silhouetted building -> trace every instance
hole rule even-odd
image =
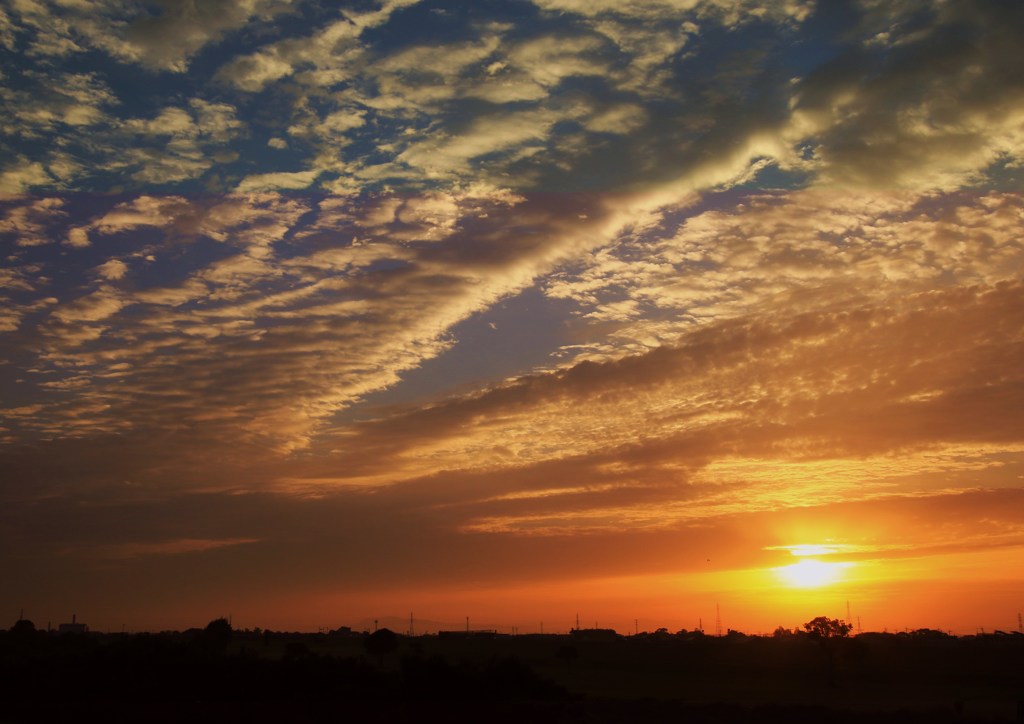
[[[84,633],[88,632],[88,627],[86,624],[77,622],[75,613],[73,614],[71,623],[62,623],[58,625],[58,633]]]

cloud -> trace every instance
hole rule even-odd
[[[32,91],[13,88],[5,84],[0,87],[0,96],[8,107],[0,129],[6,135],[24,138],[37,138],[47,133],[98,125],[111,122],[108,109],[117,104],[117,100],[110,88],[96,73],[51,73],[36,71],[27,71],[24,76],[32,83]]]
[[[747,512],[703,520],[703,525],[644,531],[623,528],[580,536],[512,536],[454,531],[451,524],[467,511],[441,503],[449,498],[435,490],[391,490],[377,496],[351,492],[309,499],[263,494],[195,494],[154,498],[131,495],[129,485],[120,498],[88,497],[91,517],[81,516],[81,503],[56,497],[33,503],[14,503],[4,506],[2,530],[4,549],[28,551],[31,559],[20,564],[5,558],[5,572],[30,580],[52,580],[88,599],[114,594],[148,611],[159,611],[173,589],[179,592],[182,569],[207,590],[231,589],[230,601],[264,591],[268,577],[302,598],[321,600],[337,587],[350,597],[353,587],[392,601],[397,592],[430,599],[428,591],[472,581],[490,597],[496,587],[539,586],[548,606],[559,585],[572,585],[575,596],[586,580],[660,573],[675,578],[690,573],[708,574],[707,557],[713,557],[713,573],[776,566],[792,560],[785,551],[764,549],[805,540],[826,540],[860,550],[842,557],[878,565],[907,556],[930,559],[964,535],[974,551],[1009,549],[1012,555],[1021,542],[1020,490],[997,490],[811,505],[774,512]],[[214,542],[225,544],[187,552],[181,549]],[[326,569],[338,571],[338,581],[324,581]],[[141,589],[155,594],[136,598]],[[446,566],[430,565],[441,558]]]
[[[13,164],[9,164],[0,171],[0,196],[15,195],[21,195],[34,187],[45,186],[49,185],[54,179],[47,172],[41,163],[31,161],[23,157],[18,157]]]
[[[616,15],[642,20],[657,20],[669,15],[682,15],[714,19],[728,26],[733,26],[745,21],[756,20],[793,20],[798,22],[806,19],[816,4],[797,0],[780,0],[773,2],[752,2],[745,0],[657,0],[651,2],[600,0],[591,3],[584,0],[535,0],[536,5],[545,10],[577,13],[585,16],[606,15]]]
[[[480,118],[456,135],[438,138],[436,135],[419,143],[412,144],[397,156],[396,161],[422,170],[428,176],[447,176],[461,172],[467,172],[472,168],[470,162],[481,157],[501,153],[510,153],[515,157],[542,150],[546,145],[548,133],[556,121],[561,120],[557,114],[542,110]]]
[[[116,259],[112,259],[97,267],[96,273],[103,278],[111,281],[115,281],[124,277],[128,270],[128,266],[123,261]]]
[[[166,196],[162,197],[143,195],[132,200],[118,204],[84,226],[77,228],[75,236],[80,246],[83,240],[87,240],[89,231],[93,230],[101,234],[114,234],[144,226],[163,227],[170,226],[180,219],[189,218],[192,207],[184,197]]]
[[[38,267],[32,264],[23,264],[9,263],[0,270],[0,317],[0,332],[12,332],[18,329],[26,315],[45,308],[54,302],[52,298],[44,297],[29,301],[24,298],[37,296],[39,288],[45,286],[47,280],[38,278]]]
[[[290,9],[291,0],[246,0],[242,2],[215,0],[198,5],[159,1],[156,5],[139,2],[122,3],[105,0],[85,0],[73,3],[43,0],[24,0],[15,4],[4,18],[8,37],[18,30],[32,32],[28,54],[60,57],[83,52],[90,48],[102,50],[123,61],[136,62],[149,68],[185,73],[192,57],[205,46],[221,39],[225,34],[243,27],[255,19],[268,20]]]
[[[657,525],[754,506],[800,505],[805,499],[836,500],[929,488],[934,470],[964,471],[969,482],[985,465],[997,470],[999,451],[1014,450],[1021,380],[1011,362],[1023,342],[1016,326],[1024,309],[1024,292],[1018,281],[956,288],[808,311],[774,311],[706,325],[683,336],[679,344],[606,363],[583,362],[558,372],[527,377],[484,392],[391,414],[349,428],[328,443],[338,452],[318,465],[346,473],[353,483],[380,484],[381,476],[417,478],[427,486],[431,476],[458,469],[527,488],[552,487],[550,481],[630,492],[642,500],[630,515],[638,525]],[[556,529],[597,518],[614,527],[627,510],[618,504],[612,512],[598,501],[592,510],[571,494],[563,496],[573,513],[561,512],[548,497],[534,506],[561,520]],[[665,495],[679,503],[666,508]],[[490,496],[503,491],[491,483]],[[707,502],[695,507],[695,494]]]
[[[118,257],[103,262],[108,284],[64,300],[52,310],[46,364],[68,382],[93,380],[92,388],[69,396],[37,420],[39,430],[79,430],[85,409],[91,411],[90,429],[102,429],[120,419],[144,427],[165,425],[147,401],[155,390],[175,390],[175,419],[192,419],[214,439],[267,440],[284,449],[314,444],[331,415],[401,381],[400,375],[458,344],[450,329],[561,266],[565,271],[545,283],[549,296],[578,304],[577,341],[551,363],[585,377],[586,360],[612,360],[678,345],[739,323],[762,324],[757,311],[770,306],[781,321],[850,306],[871,311],[904,295],[916,301],[938,282],[991,289],[1018,276],[1022,252],[1015,236],[1022,206],[1014,194],[947,200],[865,194],[838,198],[822,191],[753,195],[736,211],[694,210],[675,227],[665,224],[679,211],[636,196],[613,202],[597,197],[528,197],[482,188],[475,191],[301,201],[272,194],[232,196],[201,204],[180,198],[139,197],[101,212],[85,227],[94,243],[145,226],[159,233],[142,255],[169,249],[202,262],[172,283],[140,287]],[[638,426],[654,431],[650,408],[600,410],[577,417],[587,406],[562,400],[541,405],[521,421],[500,411],[472,419],[504,420],[507,426],[459,424],[456,437],[418,442],[420,433],[384,436],[401,448],[384,452],[368,441],[358,445],[373,457],[345,464],[354,477],[378,484],[488,458],[500,466],[534,464],[559,451],[558,458],[625,446]],[[751,371],[742,363],[736,380],[726,377],[706,391],[684,387],[654,395],[666,404],[677,396],[722,404],[692,410],[665,408],[665,440],[704,420],[732,420],[743,408],[720,407],[767,371]],[[809,369],[837,367],[835,358],[818,359],[810,352],[839,342],[821,330],[813,342],[795,342]],[[642,207],[655,212],[646,226],[622,226]],[[114,387],[105,381],[113,363],[131,365]],[[448,427],[433,420],[416,426],[437,436]],[[374,470],[373,459],[396,463],[391,471]],[[619,419],[585,434],[591,420]],[[608,399],[649,399],[624,390]],[[223,247],[211,260],[208,240]],[[553,424],[538,446],[534,434]],[[765,357],[795,354],[772,348]],[[513,386],[494,399],[518,395]]]
[[[7,193],[19,193],[37,185],[64,188],[92,180],[105,173],[133,171],[138,182],[166,183],[199,177],[213,165],[219,151],[245,130],[232,105],[192,98],[182,107],[157,108],[151,117],[114,117],[113,112],[121,102],[101,74],[60,71],[45,67],[34,69],[15,68],[14,82],[0,85],[0,95],[8,110],[0,121],[0,132],[17,147],[34,149],[20,162],[21,170],[5,170]],[[31,91],[20,88],[30,84]]]
[[[128,171],[135,180],[143,183],[164,184],[199,177],[214,165],[216,158],[215,151],[242,132],[244,124],[236,118],[234,106],[223,103],[212,103],[196,98],[189,100],[189,108],[165,107],[154,118],[134,118],[125,120],[113,139],[120,142],[130,138],[134,142],[121,155],[108,161],[106,170]]]
[[[115,314],[125,306],[125,301],[116,290],[110,287],[102,287],[101,289],[77,300],[71,304],[65,305],[53,311],[52,316],[64,323],[94,322],[101,321]]]
[[[144,65],[181,72],[187,69],[189,59],[204,46],[219,39],[229,32],[245,26],[255,19],[269,20],[292,9],[292,0],[247,0],[243,2],[231,2],[224,0],[216,0],[198,5],[164,2],[160,3],[161,13],[154,15],[141,15],[130,24],[120,45],[111,48],[127,57],[140,60]]]
[[[107,284],[68,297],[51,311],[44,365],[59,375],[45,384],[60,385],[70,393],[31,423],[39,430],[92,431],[130,420],[132,426],[163,426],[167,420],[152,407],[156,398],[179,419],[192,419],[212,436],[272,439],[275,445],[299,446],[327,415],[397,381],[398,375],[449,347],[446,331],[458,321],[528,283],[556,251],[563,230],[547,228],[553,245],[536,258],[535,242],[513,245],[504,224],[509,204],[522,203],[507,192],[483,189],[458,195],[432,194],[406,199],[389,197],[325,203],[316,215],[306,203],[273,195],[232,196],[212,203],[190,203],[181,198],[140,197],[101,212],[84,227],[94,246],[143,226],[158,234],[142,255],[172,247],[177,258],[193,256],[202,263],[176,283],[141,287],[122,259],[109,259],[98,267]],[[542,204],[531,210],[539,229],[555,220]],[[492,251],[477,247],[468,262],[458,261],[473,239],[485,239]],[[346,228],[366,240],[353,245],[336,241]],[[226,246],[212,261],[200,238]],[[114,377],[108,376],[113,364],[129,365]]]
[[[280,189],[303,189],[309,187],[319,175],[319,170],[291,172],[282,172],[252,175],[245,178],[238,184],[236,191],[240,193],[247,193],[261,191],[270,191]]]
[[[186,538],[182,539],[150,543],[125,543],[96,547],[87,554],[99,558],[120,559],[134,559],[153,556],[180,555],[213,550],[220,548],[257,543],[260,539],[250,538],[226,539],[195,539]],[[74,554],[81,555],[83,551],[77,550]]]
[[[313,70],[307,73],[309,80],[316,84],[323,83],[331,85],[345,79],[352,59],[350,52],[358,48],[356,41],[365,30],[385,24],[393,13],[418,2],[418,0],[383,0],[377,10],[344,13],[343,19],[333,22],[307,37],[285,39],[269,44],[252,54],[235,58],[220,70],[219,77],[245,91],[256,92],[263,89],[267,84],[292,75],[297,67],[308,64],[313,66]]]
[[[62,225],[67,216],[63,209],[64,201],[58,198],[44,198],[42,199],[26,199],[11,206],[0,223],[0,235],[11,241],[16,245],[23,247],[45,245],[53,242],[55,228],[58,224]]]
[[[886,285],[907,291],[929,288],[942,280],[993,283],[1018,276],[1023,252],[1012,230],[1021,217],[1021,198],[1014,194],[994,194],[972,199],[953,196],[922,200],[913,195],[867,192],[839,194],[823,190],[810,190],[787,194],[757,194],[726,210],[709,209],[684,219],[677,228],[659,231],[657,226],[629,234],[576,268],[570,267],[546,282],[549,295],[577,302],[591,324],[615,324],[615,329],[601,340],[608,347],[591,349],[595,359],[624,349],[637,350],[671,341],[675,333],[702,322],[748,314],[767,305],[818,305],[830,295],[837,301],[869,296]]]
[[[1017,159],[1021,153],[1020,119],[1024,105],[1024,86],[1019,82],[1018,61],[1010,49],[1024,20],[1018,9],[997,3],[950,2],[929,7],[930,23],[913,32],[895,27],[880,44],[875,35],[866,47],[849,47],[844,54],[801,79],[794,100],[795,125],[802,126],[816,167],[825,179],[839,184],[878,188],[950,189],[979,177],[1002,157]]]
[[[1017,163],[1019,105],[1010,52],[1011,30],[986,36],[986,27],[1012,28],[1021,20],[1010,10],[984,4],[976,14],[961,3],[945,3],[920,13],[920,32],[909,33],[894,7],[888,15],[870,7],[852,8],[852,31],[835,41],[840,55],[813,68],[782,52],[784,42],[800,43],[812,3],[682,2],[599,4],[545,1],[533,24],[477,23],[470,16],[456,18],[466,34],[443,43],[388,46],[364,31],[385,26],[414,4],[403,0],[330,20],[304,36],[279,37],[222,65],[219,78],[252,93],[271,88],[286,111],[276,126],[259,129],[270,138],[294,137],[296,154],[287,169],[255,165],[229,146],[249,130],[240,122],[239,107],[197,98],[114,123],[108,115],[118,100],[96,73],[62,74],[32,70],[50,91],[15,107],[30,115],[11,124],[19,133],[51,134],[68,127],[75,152],[49,150],[26,159],[22,172],[9,171],[5,187],[16,194],[33,186],[101,181],[104,174],[130,177],[135,184],[179,184],[200,178],[213,189],[297,189],[305,181],[344,193],[387,184],[420,189],[424,183],[464,184],[482,174],[492,183],[520,188],[651,187],[684,179],[691,190],[716,186],[728,165],[733,179],[751,178],[770,166],[838,187],[948,189]],[[237,6],[152,14],[132,5],[114,34],[123,55],[181,71],[192,53],[234,30],[290,10],[286,2],[253,2]],[[204,25],[173,51],[157,47],[158,28],[191,28]],[[36,2],[25,5],[24,18],[52,18],[77,16],[78,11]],[[709,39],[724,31],[743,51],[715,55]],[[91,3],[100,23],[113,23],[113,5]],[[225,173],[218,166],[234,159],[246,168]],[[85,43],[94,26],[86,22],[75,37]],[[757,30],[769,24],[778,32],[770,37]],[[942,38],[960,33],[951,47]]]
[[[723,89],[703,91],[708,101],[696,106],[679,91],[691,84],[674,56],[698,27],[690,21],[682,31],[659,25],[656,37],[618,17],[556,30],[543,24],[513,32],[514,26],[491,24],[478,29],[477,40],[402,47],[386,54],[364,40],[358,24],[334,24],[305,39],[286,38],[223,67],[220,76],[250,91],[262,90],[268,81],[289,78],[288,94],[298,93],[288,134],[313,142],[316,151],[304,169],[327,188],[352,191],[364,184],[464,183],[481,175],[494,184],[514,183],[519,188],[562,186],[575,189],[581,177],[615,185],[625,173],[627,183],[660,182],[667,173],[678,175],[705,164],[711,147],[749,147],[753,155],[793,156],[781,117],[764,119],[749,107],[722,107],[729,98]],[[765,72],[755,51],[742,67],[735,64],[721,69],[739,96]],[[751,119],[746,125],[724,121],[699,151],[694,141],[707,133],[717,115],[735,113]],[[666,91],[657,115],[650,114],[641,101],[658,88]],[[788,93],[789,86],[777,78],[778,93]],[[296,74],[290,70],[303,63],[313,67]],[[774,105],[785,108],[785,96],[771,99]],[[625,158],[639,159],[639,163],[623,164]],[[373,132],[372,150],[365,145]]]
[[[4,9],[0,9],[0,45],[12,52],[15,48],[15,40],[14,25],[11,20],[9,15]]]

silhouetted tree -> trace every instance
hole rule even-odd
[[[11,626],[10,631],[12,634],[19,635],[30,635],[36,633],[36,628],[34,624],[31,620],[24,619],[20,619]]]
[[[231,626],[227,619],[223,618],[218,618],[210,622],[205,628],[203,632],[202,639],[204,645],[209,648],[218,651],[222,651],[226,649],[231,640],[233,631]]]
[[[819,616],[804,624],[804,628],[811,637],[819,641],[825,656],[827,666],[826,671],[829,684],[835,684],[837,649],[838,641],[848,636],[851,626],[839,619],[833,619],[823,616]]]
[[[810,636],[823,639],[840,638],[848,636],[851,626],[847,623],[838,619],[833,619],[823,616],[819,616],[804,624],[803,627]]]
[[[45,636],[42,632],[37,630],[33,622],[26,619],[20,619],[13,624],[9,630],[10,640],[20,646],[27,647],[37,646]]]

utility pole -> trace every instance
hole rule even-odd
[[[720,611],[720,606],[716,601],[716,636],[721,638],[722,634],[722,629]]]

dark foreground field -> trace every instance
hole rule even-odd
[[[956,638],[931,632],[824,639],[803,635],[716,638],[692,634],[621,637],[555,636],[393,636],[390,632],[369,636],[344,632],[319,635],[229,631],[213,628],[182,633],[129,635],[97,634],[58,635],[28,630],[0,632],[0,724],[43,721],[250,722],[418,722],[422,721],[553,722],[1024,722],[1024,636],[1012,634]]]

